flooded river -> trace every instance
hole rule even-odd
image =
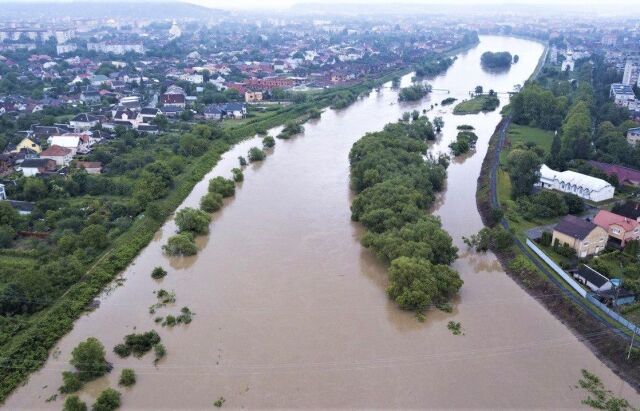
[[[62,400],[45,403],[61,384],[61,371],[69,369],[68,360],[74,345],[92,335],[102,340],[115,367],[111,374],[86,386],[80,396],[89,403],[107,386],[116,387],[121,368],[135,368],[139,382],[131,389],[121,388],[124,409],[212,409],[214,400],[224,396],[226,408],[580,408],[586,394],[575,387],[583,367],[599,375],[610,389],[638,405],[636,392],[607,369],[571,332],[507,277],[492,254],[480,255],[466,250],[460,238],[482,228],[475,201],[476,182],[490,135],[501,118],[498,112],[466,116],[452,116],[453,106],[435,108],[429,116],[442,115],[446,124],[441,138],[430,150],[446,152],[459,124],[473,124],[479,137],[477,152],[449,166],[447,188],[434,209],[461,251],[455,265],[465,282],[451,314],[431,310],[422,324],[411,314],[398,310],[385,296],[386,270],[359,242],[360,228],[350,221],[350,202],[348,156],[351,145],[366,132],[378,130],[408,110],[427,108],[447,97],[465,98],[476,85],[506,93],[530,77],[543,51],[543,45],[523,39],[483,36],[480,45],[462,54],[446,73],[430,81],[435,91],[421,102],[398,104],[396,91],[387,87],[340,111],[326,110],[320,120],[307,122],[304,134],[288,141],[279,141],[264,163],[249,166],[235,197],[213,218],[210,236],[199,238],[200,253],[194,258],[172,259],[162,255],[161,247],[176,228],[170,220],[123,274],[124,284],[101,297],[102,306],[78,320],[72,332],[61,340],[44,367],[10,397],[5,405],[9,409],[61,408]],[[157,329],[168,351],[167,357],[154,367],[152,353],[140,359],[120,359],[110,351],[127,333]],[[153,291],[161,287],[176,292],[176,305],[159,311],[158,315],[175,314],[185,305],[196,313],[192,324],[168,329],[155,324],[147,308],[156,301]],[[507,73],[488,74],[480,68],[480,55],[486,51],[509,51],[521,58]],[[239,157],[261,142],[256,139],[241,143],[227,153],[206,179],[218,175],[229,176]],[[206,190],[207,181],[199,183],[183,205],[196,207]],[[150,278],[151,269],[161,264],[170,274],[159,283]],[[448,320],[460,321],[465,335],[455,336],[446,328]],[[500,93],[503,105],[509,97]]]

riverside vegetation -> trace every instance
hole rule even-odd
[[[430,306],[446,303],[463,285],[457,272],[449,267],[457,255],[457,249],[453,246],[451,238],[441,227],[439,219],[428,214],[427,210],[433,203],[436,193],[443,188],[448,161],[445,157],[424,159],[427,137],[434,138],[428,131],[433,129],[427,117],[421,117],[415,120],[386,125],[382,131],[367,134],[354,144],[349,155],[351,170],[351,183],[356,195],[351,208],[353,220],[361,223],[367,230],[361,241],[364,246],[372,249],[379,258],[390,264],[388,294],[402,309],[413,310],[420,314]]]

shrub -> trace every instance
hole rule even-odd
[[[105,360],[106,353],[104,347],[101,342],[92,336],[85,341],[78,344],[71,353],[72,357],[70,362],[78,371],[78,376],[81,381],[90,381],[103,375],[111,370],[111,365]]]
[[[65,371],[62,373],[63,381],[63,385],[59,388],[59,392],[63,394],[73,393],[76,392],[82,388],[83,384],[76,372]]]
[[[135,373],[133,369],[126,368],[122,370],[119,381],[119,385],[125,386],[128,387],[134,385],[136,382],[136,377]]]
[[[209,187],[208,191],[218,193],[225,197],[229,197],[235,195],[235,185],[233,181],[222,177],[216,177],[211,179],[209,183]]]
[[[7,225],[3,226],[0,226],[0,248],[9,248],[12,244],[16,234],[15,230],[11,227]]]
[[[239,162],[239,165],[242,167],[247,165],[247,161],[246,160],[243,156],[239,156],[238,158]]]
[[[154,350],[155,356],[154,363],[156,363],[166,356],[166,349],[164,345],[160,343],[154,345]]]
[[[153,346],[161,341],[160,337],[156,331],[152,330],[147,332],[138,334],[130,334],[125,336],[123,344],[119,344],[114,348],[114,352],[122,357],[125,357],[132,353],[135,357],[140,357],[152,349]]]
[[[100,393],[92,407],[92,411],[111,411],[115,410],[120,407],[121,399],[121,394],[117,391],[111,388],[108,388]]]
[[[66,398],[63,407],[63,411],[87,411],[87,405],[82,401],[80,399],[77,395],[71,395]]]
[[[304,130],[303,126],[294,121],[291,121],[286,123],[283,129],[277,136],[277,138],[284,139],[288,139],[293,135],[302,133]]]
[[[200,207],[203,211],[211,213],[218,211],[222,207],[223,203],[223,196],[216,192],[211,192],[204,195],[201,199],[200,203]]]
[[[187,207],[177,212],[175,220],[180,232],[190,232],[196,234],[206,234],[209,230],[209,224],[211,220],[211,216],[203,211]]]
[[[543,231],[541,235],[540,242],[541,245],[546,246],[550,246],[552,242],[552,233],[551,233],[547,231]]]
[[[168,239],[167,244],[163,246],[163,250],[170,256],[192,256],[197,254],[198,250],[197,246],[194,241],[193,235],[189,233],[181,233],[173,236]]]
[[[219,399],[214,402],[214,406],[218,408],[222,407],[225,401],[224,397],[220,397]]]
[[[167,275],[167,271],[161,267],[159,266],[154,268],[151,274],[151,277],[154,279],[160,279],[166,276]]]
[[[276,143],[274,138],[271,136],[266,136],[262,141],[263,146],[265,149],[272,148],[274,147]]]
[[[253,147],[249,150],[248,154],[248,158],[250,162],[263,161],[266,157],[266,156],[265,152],[257,147]]]
[[[123,358],[128,357],[131,353],[131,347],[128,346],[124,344],[118,344],[113,348],[114,353]]]
[[[244,180],[244,176],[242,170],[239,168],[233,168],[231,171],[233,175],[233,180],[236,182],[241,182]]]

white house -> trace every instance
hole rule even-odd
[[[69,121],[70,126],[77,131],[84,131],[96,126],[100,122],[99,118],[93,115],[86,113],[82,113],[77,115]]]
[[[543,188],[547,188],[556,190],[567,193],[571,193],[590,201],[598,202],[610,199],[614,196],[615,189],[611,184],[604,180],[569,170],[561,172],[553,170],[544,164],[540,168],[540,176],[539,185]]]
[[[50,147],[57,146],[69,149],[72,151],[71,155],[73,156],[82,148],[82,143],[79,135],[62,135],[60,136],[52,136],[47,139],[47,141]]]
[[[634,146],[640,141],[640,127],[634,127],[636,128],[631,128],[627,130],[626,138],[628,143]]]

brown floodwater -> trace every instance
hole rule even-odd
[[[461,55],[447,73],[432,80],[435,91],[421,102],[398,104],[396,91],[387,87],[340,111],[326,110],[321,119],[305,124],[305,133],[289,141],[279,141],[264,163],[248,166],[238,192],[212,220],[210,236],[199,238],[200,253],[194,258],[166,258],[160,248],[175,231],[174,221],[169,221],[122,275],[124,284],[101,296],[101,307],[77,320],[74,329],[58,343],[45,365],[8,399],[5,407],[12,409],[61,409],[62,398],[45,403],[61,384],[61,371],[69,369],[68,360],[75,344],[93,335],[103,342],[115,367],[111,374],[87,385],[80,396],[89,403],[107,386],[116,387],[121,368],[135,368],[139,380],[133,388],[121,388],[124,409],[212,409],[214,400],[224,396],[228,408],[581,408],[586,394],[575,387],[583,367],[597,374],[611,390],[638,405],[639,398],[634,389],[617,377],[564,326],[506,276],[492,254],[469,252],[460,240],[483,227],[475,203],[476,182],[489,138],[500,118],[499,112],[466,116],[452,116],[452,106],[431,110],[430,117],[442,115],[446,123],[441,138],[430,150],[445,151],[459,124],[473,124],[479,137],[476,152],[449,166],[447,189],[433,209],[462,251],[454,266],[465,280],[452,313],[429,311],[425,323],[418,322],[412,314],[398,310],[385,294],[386,268],[359,244],[360,228],[350,221],[350,201],[348,155],[351,145],[366,132],[378,130],[408,110],[422,109],[449,96],[464,98],[477,84],[504,93],[528,79],[544,49],[542,45],[524,39],[482,36],[480,45]],[[151,353],[141,359],[116,357],[110,350],[128,333],[157,329],[168,351],[167,357],[154,367]],[[185,305],[196,313],[192,324],[168,329],[155,324],[147,308],[156,301],[153,291],[160,288],[176,291],[177,304],[158,311],[158,315],[175,314]],[[229,176],[239,157],[261,141],[255,139],[241,143],[228,152],[205,180],[198,184],[182,206],[196,207],[212,175]],[[491,74],[480,69],[480,55],[485,51],[510,51],[521,58],[507,73]],[[153,266],[163,265],[170,273],[161,283],[149,278]],[[447,328],[447,321],[460,321],[465,335],[455,336]],[[500,93],[503,104],[509,98]]]

